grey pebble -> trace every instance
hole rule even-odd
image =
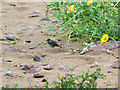
[[[59,69],[61,70],[68,71],[67,67],[63,64],[62,64]]]
[[[28,48],[30,49],[34,49],[38,46],[40,45],[35,45]]]
[[[4,38],[0,38],[0,41],[6,41],[6,39]]]
[[[22,67],[28,65],[34,65],[34,63],[24,63],[19,65],[21,66],[19,67]]]
[[[47,17],[44,17],[39,21],[50,21],[52,20]]]
[[[25,31],[35,29],[35,30],[40,29],[41,29],[41,27],[37,27],[32,26],[28,27],[25,27],[27,28],[16,30],[19,31]]]
[[[29,52],[26,50],[20,50],[19,52],[25,53]]]
[[[39,62],[41,62],[42,61],[39,55],[34,55],[33,60]]]
[[[10,45],[10,43],[6,41],[5,42],[4,40],[3,45]]]
[[[28,70],[27,69],[26,73],[31,73],[31,74],[39,72],[39,69],[37,68],[32,68]]]
[[[39,65],[43,66],[47,66],[49,64],[47,63],[43,63]]]
[[[6,37],[6,39],[11,40],[19,40],[21,39],[17,36],[12,34],[7,34]]]
[[[112,70],[108,70],[108,73],[113,73],[113,71]]]
[[[8,59],[6,60],[4,59],[1,61],[6,62],[12,62],[12,59]]]
[[[13,72],[9,71],[5,73],[5,76],[11,76],[13,74],[11,73]]]

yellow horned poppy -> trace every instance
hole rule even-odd
[[[91,6],[91,5],[93,2],[93,0],[91,0],[87,2],[87,6]]]
[[[69,8],[69,11],[72,12],[75,8],[74,4],[73,6],[72,4]]]
[[[104,34],[102,38],[101,37],[101,42],[109,41],[108,40],[109,36],[107,35],[109,34]]]

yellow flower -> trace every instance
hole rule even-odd
[[[107,35],[109,34],[104,34],[102,38],[101,37],[101,42],[109,41],[108,40],[109,36]]]
[[[93,0],[91,0],[87,2],[87,6],[91,6],[91,5],[93,2]]]
[[[69,11],[72,12],[75,8],[74,4],[73,6],[72,4],[69,8]]]

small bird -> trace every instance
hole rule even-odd
[[[47,42],[50,47],[60,47],[56,42],[50,39],[47,39]]]

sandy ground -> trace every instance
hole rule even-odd
[[[2,45],[2,53],[0,56],[4,59],[11,59],[14,61],[12,62],[3,62],[2,65],[2,85],[9,84],[11,88],[13,85],[18,84],[18,87],[24,88],[29,86],[28,79],[32,79],[32,85],[34,88],[38,81],[41,87],[42,86],[46,83],[40,81],[45,78],[46,79],[50,82],[50,86],[54,86],[53,80],[58,80],[57,77],[58,72],[62,77],[66,72],[67,71],[63,71],[59,69],[59,68],[61,64],[65,64],[67,66],[65,67],[70,67],[78,65],[78,66],[74,71],[76,75],[78,75],[82,73],[82,71],[87,71],[87,69],[90,69],[90,72],[94,72],[96,70],[95,66],[94,68],[89,68],[91,64],[95,63],[93,62],[98,62],[99,66],[102,70],[102,74],[103,73],[107,75],[105,79],[98,79],[98,87],[101,88],[108,86],[114,87],[116,83],[117,85],[118,83],[118,69],[111,68],[110,65],[111,64],[118,60],[117,58],[113,57],[113,56],[99,50],[99,51],[90,52],[83,55],[81,55],[78,53],[76,53],[72,55],[69,54],[68,49],[71,48],[75,49],[80,48],[80,43],[78,42],[70,42],[70,44],[68,47],[65,43],[65,48],[63,49],[55,48],[51,48],[47,45],[41,45],[34,49],[29,49],[29,47],[35,45],[40,41],[46,40],[47,37],[48,39],[48,34],[44,33],[49,33],[48,29],[46,27],[53,25],[52,21],[49,21],[39,22],[40,18],[45,17],[45,4],[40,2],[38,3],[12,3],[8,2],[10,3],[2,3],[2,12],[1,10],[3,22],[2,23],[2,29],[1,27],[2,32],[2,36],[5,37],[5,34],[14,34],[20,37],[21,41],[13,45]],[[24,70],[21,70],[21,67],[15,67],[13,66],[18,65],[24,63],[28,63],[26,62],[31,62],[35,64],[36,67],[42,63],[47,63],[51,65],[54,65],[54,69],[49,71],[42,69],[44,68],[43,66],[37,67],[41,70],[38,72],[42,74],[46,77],[42,78],[37,78],[37,79],[33,77],[33,74],[23,74]],[[35,54],[39,54],[41,56],[46,54],[45,58],[41,57],[42,61],[43,62],[37,62],[33,61],[33,57]],[[18,51],[14,52],[12,52],[9,50],[4,51],[7,47],[20,49],[21,50],[26,50],[30,51],[27,53],[23,53]],[[24,31],[18,31],[19,29],[23,29],[27,27],[33,26],[37,26],[39,25],[43,28],[38,30],[33,29]],[[27,16],[31,15],[35,15],[32,12],[37,10],[40,10],[40,16],[38,17],[30,18]],[[12,76],[4,76],[5,72],[7,72],[8,71],[12,71]],[[116,49],[111,51],[117,56],[118,54],[118,50]],[[31,40],[31,44],[26,44],[23,42],[27,40]],[[108,69],[113,71],[113,73],[108,73]],[[10,5],[11,4],[15,4],[16,6],[15,7]],[[2,44],[1,40],[0,44]],[[62,42],[58,42],[59,44]],[[40,32],[43,31],[43,33]],[[68,51],[66,52],[63,51]]]

